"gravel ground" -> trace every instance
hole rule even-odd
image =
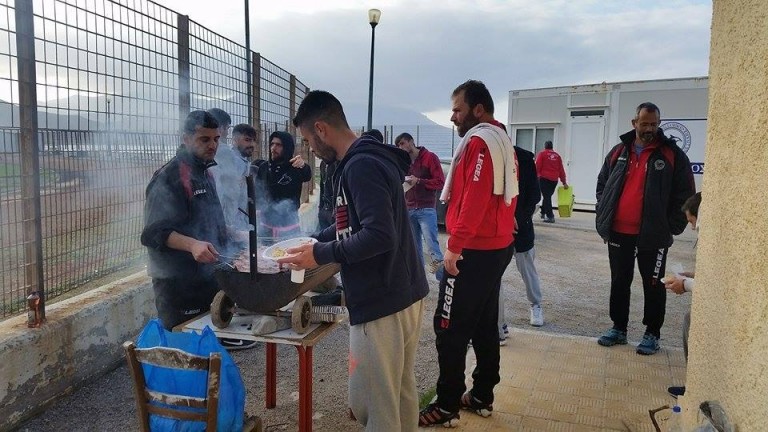
[[[543,297],[542,305],[546,323],[539,331],[553,333],[596,336],[612,325],[608,316],[609,271],[606,247],[593,230],[571,229],[536,222],[537,266],[541,278]],[[125,431],[138,430],[133,396],[127,368],[121,363],[118,368],[54,403],[44,412],[20,427],[19,431]],[[247,389],[246,412],[261,416],[269,431],[296,430],[298,411],[298,363],[295,348],[287,346],[278,348],[277,408],[268,411],[264,407],[264,345],[259,345],[253,349],[234,353],[234,359],[239,366]],[[346,417],[348,327],[342,326],[318,345],[314,351],[314,430],[319,432],[358,431],[363,429]],[[438,373],[431,319],[436,303],[437,283],[430,277],[431,290],[428,298],[417,357],[416,375],[420,394],[434,387]],[[522,282],[515,266],[511,264],[504,276],[504,290],[506,297],[506,315],[510,326],[528,329],[529,310]],[[690,297],[669,295],[667,303],[667,317],[661,340],[662,346],[682,347],[681,330],[682,316],[689,307]],[[633,288],[629,333],[630,340],[638,341],[642,336],[642,289],[637,272]],[[670,250],[668,265],[679,263],[685,269],[691,269],[694,257],[693,242],[679,240]]]

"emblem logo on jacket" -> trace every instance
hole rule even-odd
[[[195,196],[206,193],[207,191],[207,190],[203,188],[204,189],[198,189],[194,190],[193,195],[194,196]]]
[[[654,166],[655,170],[660,171],[664,169],[666,165],[666,163],[662,160],[657,160],[654,162]]]

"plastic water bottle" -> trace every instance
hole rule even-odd
[[[672,414],[669,420],[669,426],[667,430],[669,432],[683,432],[682,421],[681,406],[675,405],[672,409]]]

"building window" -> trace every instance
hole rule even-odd
[[[529,128],[516,128],[515,145],[527,150],[531,151],[535,154],[537,154],[544,149],[544,143],[547,141],[554,141],[554,127],[533,127]]]

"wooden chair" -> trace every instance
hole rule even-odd
[[[216,432],[217,422],[221,367],[221,354],[213,353],[208,357],[194,355],[175,348],[158,347],[148,348],[137,348],[133,342],[129,341],[123,344],[129,369],[133,380],[139,420],[142,432],[150,432],[149,421],[150,414],[186,421],[198,421],[206,423],[206,432]],[[169,394],[151,390],[146,387],[142,364],[146,364],[166,368],[208,371],[207,395],[203,398]],[[243,432],[262,432],[263,428],[260,417],[250,417],[245,419]],[[194,407],[197,411],[189,411]]]

